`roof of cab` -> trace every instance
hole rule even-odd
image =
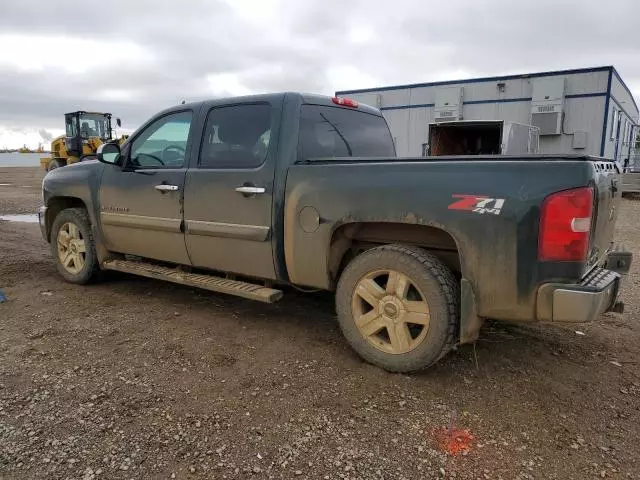
[[[220,98],[177,105],[165,109],[162,113],[179,110],[186,108],[196,108],[200,106],[211,107],[223,105],[231,105],[239,103],[264,102],[277,102],[282,101],[285,96],[298,96],[302,104],[307,104],[322,105],[360,111],[381,116],[381,112],[376,108],[360,103],[357,108],[338,105],[334,103],[331,96],[294,92],[283,92],[279,93],[274,93]]]

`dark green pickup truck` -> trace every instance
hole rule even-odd
[[[364,359],[391,371],[411,371],[431,365],[457,344],[476,340],[483,319],[580,323],[594,320],[604,311],[623,308],[617,300],[622,274],[628,271],[632,255],[612,243],[620,192],[620,172],[612,161],[574,156],[397,158],[388,126],[378,110],[347,99],[286,93],[217,100],[176,106],[155,115],[122,145],[103,145],[96,159],[51,172],[44,178],[40,225],[62,276],[71,283],[88,283],[101,270],[116,270],[269,302],[279,300],[286,285],[335,291],[339,324],[348,342]]]

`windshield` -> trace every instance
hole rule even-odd
[[[386,122],[383,117],[357,110],[337,107],[314,105],[303,105],[301,109],[300,129],[298,149],[300,159],[336,157],[395,157],[395,150],[393,140]]]
[[[110,139],[111,133],[109,130],[108,118],[101,114],[84,114],[80,116],[80,136],[85,139],[92,137],[98,137],[104,140]]]

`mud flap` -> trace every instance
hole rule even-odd
[[[478,339],[480,330],[485,320],[478,316],[476,307],[475,296],[471,285],[468,280],[461,278],[461,308],[460,331],[460,344],[470,343],[474,342]]]

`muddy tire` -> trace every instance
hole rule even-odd
[[[354,350],[366,361],[392,372],[409,372],[427,368],[445,355],[456,344],[459,321],[460,297],[459,284],[452,272],[434,256],[420,248],[397,245],[387,245],[368,250],[355,258],[347,265],[339,281],[336,296],[338,319],[343,334]]]
[[[85,284],[95,279],[99,271],[97,257],[89,218],[85,208],[70,208],[61,211],[54,220],[52,227],[50,244],[56,266],[59,272],[67,282],[78,284]]]
[[[57,159],[53,159],[49,164],[47,171],[49,172],[57,168],[58,168],[62,167],[66,165],[62,160]]]

